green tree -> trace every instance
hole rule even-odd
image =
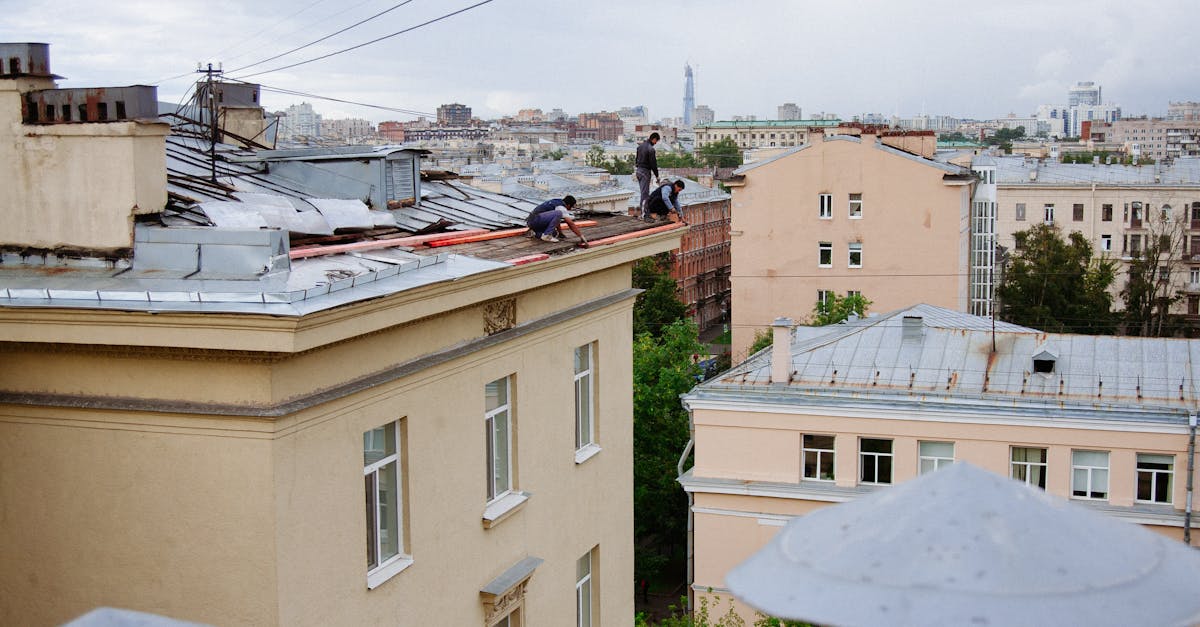
[[[745,627],[746,623],[737,612],[735,600],[731,597],[726,611],[713,617],[714,612],[718,612],[723,598],[719,595],[715,595],[711,603],[708,596],[701,597],[697,608],[691,614],[680,609],[686,606],[687,597],[681,598],[681,606],[669,606],[670,615],[656,623],[652,627]],[[751,627],[812,627],[807,623],[780,619],[766,616],[756,611],[756,617]],[[644,615],[638,613],[635,617],[634,627],[648,627],[652,625]]]
[[[562,159],[566,156],[566,152],[561,149],[556,149],[545,154],[545,157],[550,160],[554,160],[557,161]]]
[[[1025,129],[1022,125],[1012,129],[1004,128],[998,129],[994,135],[988,139],[988,143],[994,145],[999,144],[1010,143],[1015,140],[1025,138]]]
[[[975,141],[971,138],[968,138],[960,132],[956,131],[951,133],[945,133],[938,136],[938,141]]]
[[[773,345],[773,333],[771,329],[760,329],[755,331],[754,339],[748,351],[748,355],[752,355],[769,346]]]
[[[633,330],[635,336],[645,333],[658,337],[663,329],[670,324],[686,317],[688,307],[677,298],[677,283],[670,275],[671,253],[662,253],[657,255],[640,259],[635,264],[633,270],[633,287],[644,290],[635,300]]]
[[[865,315],[872,302],[860,294],[849,295],[842,297],[832,293],[824,302],[817,301],[813,309],[813,317],[811,322],[812,326],[822,326],[839,323],[848,319],[851,313],[856,314],[861,317]]]
[[[677,481],[677,461],[690,437],[688,414],[681,404],[678,396],[694,387],[701,368],[692,361],[692,356],[704,350],[698,339],[698,328],[689,320],[679,320],[664,327],[657,337],[650,333],[642,333],[635,338],[633,348],[635,576],[639,579],[656,580],[667,564],[684,547],[687,515],[687,500]]]
[[[674,151],[672,152],[667,152],[657,155],[657,163],[660,168],[694,168],[702,165],[692,153],[680,151]]]
[[[1158,212],[1145,218],[1146,233],[1138,237],[1138,247],[1129,251],[1133,259],[1128,263],[1126,283],[1120,294],[1124,303],[1124,327],[1127,334],[1143,336],[1172,336],[1179,325],[1169,310],[1183,298],[1183,293],[1173,285],[1171,278],[1184,271],[1182,260],[1183,241],[1186,236],[1183,220],[1173,220],[1171,215]],[[1134,212],[1143,211],[1135,205]]]
[[[1041,224],[1015,234],[1017,245],[1004,271],[996,292],[999,303],[999,317],[1008,322],[1052,332],[1100,334],[1112,332],[1113,327],[1112,298],[1108,290],[1115,280],[1116,262],[1106,257],[1094,258],[1091,245],[1081,233],[1073,231],[1065,241],[1058,228],[1052,225]]]
[[[607,163],[608,159],[604,147],[598,144],[596,144],[591,146],[585,156],[585,162],[587,166],[602,168]]]
[[[707,144],[698,150],[699,161],[710,167],[737,167],[743,163],[742,153],[736,142],[731,138],[726,138]]]

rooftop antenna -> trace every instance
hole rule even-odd
[[[212,63],[208,63],[206,69],[198,64],[196,72],[206,75],[202,82],[203,87],[197,90],[197,108],[207,105],[209,113],[210,133],[210,176],[213,183],[217,183],[215,148],[220,138],[220,132],[217,120],[218,111],[214,83],[214,77],[219,77],[224,73],[220,63],[215,70]]]

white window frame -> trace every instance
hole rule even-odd
[[[1112,235],[1101,235],[1101,245],[1100,247],[1101,251],[1109,252],[1112,251]]]
[[[1015,221],[1026,221],[1026,203],[1016,203],[1014,217]]]
[[[577,562],[577,577],[575,585],[576,599],[576,627],[592,627],[594,615],[593,608],[595,604],[593,596],[594,590],[592,584],[592,551],[587,551]]]
[[[832,259],[833,261],[833,246],[831,242],[819,242],[818,251],[818,268],[832,268],[833,266]],[[829,263],[821,263],[821,258],[823,252],[828,252]]]
[[[894,461],[894,440],[887,438],[868,438],[864,437],[859,439],[859,475],[860,483],[872,485],[891,485],[894,481],[895,468]],[[863,443],[869,440],[887,442],[891,448],[891,452],[869,452],[863,450]],[[889,459],[889,475],[886,481],[880,481],[880,461],[883,457]],[[866,466],[866,460],[869,457],[873,459],[874,467],[874,473],[873,480],[867,480],[865,476]]]
[[[802,479],[808,481],[832,482],[836,480],[836,436],[829,434],[806,434],[801,435],[802,450],[801,448],[801,465]],[[805,439],[809,437],[828,437],[833,439],[832,448],[827,449],[821,448],[808,448],[805,443]],[[827,456],[830,458],[830,464],[833,470],[833,474],[828,478],[820,478],[820,471],[823,458]],[[807,475],[807,458],[809,452],[816,453],[816,458],[815,471],[817,476],[811,477]]]
[[[1110,455],[1109,451],[1084,450],[1072,450],[1071,499],[1104,501],[1108,500],[1110,487],[1109,467],[1110,463]],[[1104,454],[1105,465],[1101,466],[1083,463],[1077,460],[1077,455],[1087,453]],[[1092,489],[1099,486],[1093,484],[1099,483],[1096,477],[1103,473],[1103,491]],[[1078,472],[1082,472],[1085,478],[1085,485],[1081,486],[1077,484]],[[1092,496],[1097,493],[1102,493],[1104,496]],[[1083,495],[1077,495],[1076,492],[1083,492]]]
[[[824,193],[818,194],[819,202],[819,219],[832,219],[832,194]]]
[[[1140,503],[1163,504],[1169,505],[1173,503],[1174,479],[1174,455],[1167,454],[1137,453],[1136,464],[1137,481],[1135,483],[1135,501]],[[1150,499],[1138,498],[1143,474],[1149,475],[1150,481]],[[1167,475],[1167,481],[1165,499],[1159,499],[1158,488],[1158,475]],[[1163,459],[1153,460],[1149,458],[1164,458],[1170,461],[1164,461],[1169,466],[1167,469],[1143,468],[1144,458],[1146,464],[1157,463],[1164,463]]]
[[[863,211],[862,193],[853,193],[849,194],[848,207],[848,217],[853,220],[862,219]]]
[[[485,426],[487,447],[487,469],[488,473],[487,490],[487,503],[494,503],[513,491],[514,486],[513,467],[513,454],[512,385],[512,375],[491,382],[487,385],[503,382],[505,393],[505,402],[490,410],[485,410]],[[507,484],[501,485],[497,480],[497,444],[495,440],[496,420],[501,414],[506,422],[506,435],[504,445],[506,453],[505,459],[507,466],[505,474]]]
[[[1019,461],[1013,459],[1016,449],[1029,450],[1039,450],[1044,452],[1048,461],[1048,450],[1044,447],[1012,446],[1010,449],[1010,477],[1014,479],[1037,488],[1045,489],[1046,475],[1048,468],[1048,462],[1041,462]],[[1033,475],[1030,470],[1035,467],[1040,468],[1041,486],[1030,480]],[[1018,478],[1016,470],[1019,466],[1025,470],[1023,478]]]
[[[400,572],[413,562],[405,550],[405,523],[403,494],[404,484],[401,461],[402,427],[400,420],[364,432],[364,457],[368,449],[368,439],[374,439],[376,432],[381,430],[385,439],[390,426],[393,452],[369,463],[364,458],[364,488],[367,497],[367,505],[373,511],[365,513],[365,525],[374,528],[367,531],[368,538],[375,537],[374,546],[369,548],[367,567],[367,589],[373,589]],[[395,493],[390,513],[384,511],[385,505],[380,497],[380,473],[390,466],[394,466],[395,480]],[[383,516],[389,517],[396,534],[396,554],[383,557],[383,526],[381,520]],[[371,566],[372,559],[376,565]]]
[[[573,383],[574,387],[575,437],[576,463],[582,463],[601,450],[596,442],[596,403],[594,375],[595,371],[594,364],[596,343],[592,342],[575,348],[573,355]],[[586,351],[585,366],[580,370],[580,351]]]
[[[1190,268],[1189,273],[1190,284],[1194,286],[1200,285],[1200,268]]]
[[[828,290],[819,289],[817,292],[817,305],[823,308],[827,305],[830,299],[834,293],[832,290]]]
[[[1054,224],[1054,213],[1055,205],[1051,203],[1045,203],[1044,206],[1044,218],[1043,223],[1050,225]]]
[[[847,255],[848,268],[863,268],[863,246],[861,242],[852,242],[848,244],[848,257]],[[858,260],[856,264],[854,261],[854,257],[857,252]]]
[[[954,455],[955,443],[951,441],[918,441],[918,448],[919,456],[918,463],[918,474],[922,474],[935,471],[942,467],[953,463],[955,459]],[[923,449],[925,444],[950,445],[951,453],[949,457],[943,455],[929,454],[925,453]]]

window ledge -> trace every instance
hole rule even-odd
[[[575,451],[575,464],[581,464],[597,454],[602,450],[600,446],[594,443],[590,443]]]
[[[390,561],[372,571],[367,574],[367,590],[374,589],[413,564],[413,558],[406,556],[397,556]]]
[[[521,509],[532,494],[525,492],[510,492],[487,505],[483,514],[482,521],[484,528],[490,528],[496,525]]]

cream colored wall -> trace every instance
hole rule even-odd
[[[950,308],[965,307],[966,272],[961,263],[970,186],[948,186],[942,181],[945,171],[877,149],[870,135],[862,142],[839,140],[822,141],[817,134],[811,147],[746,172],[744,186],[733,188],[732,228],[732,279],[733,351],[735,356],[749,348],[755,330],[765,328],[779,315],[803,321],[811,316],[818,289],[829,289],[844,297],[848,290],[858,290],[872,302],[871,311],[884,312],[922,302]],[[818,242],[833,243],[833,268],[818,268]],[[848,219],[848,194],[863,194],[863,219]],[[848,268],[848,243],[863,243],[863,268]],[[832,220],[818,218],[819,193],[833,194]]]
[[[146,122],[118,122],[36,125],[24,125],[21,121],[21,90],[53,87],[52,80],[33,85],[7,79],[0,82],[0,162],[6,184],[0,187],[0,213],[6,225],[0,243],[38,248],[68,247],[104,250],[131,247],[133,240],[133,215],[161,211],[167,200],[164,138],[169,132],[169,124]]]
[[[484,624],[479,588],[527,555],[545,559],[530,581],[525,608],[527,625],[562,625],[574,620],[575,562],[592,547],[599,546],[594,577],[598,624],[620,624],[633,614],[631,297],[518,338],[275,420],[0,404],[0,503],[30,504],[6,516],[14,531],[0,536],[0,555],[22,555],[22,569],[0,569],[0,596],[21,601],[3,605],[0,624],[54,625],[103,603],[220,625]],[[46,393],[110,403],[116,397],[257,406],[289,400],[484,336],[482,305],[504,287],[516,298],[517,324],[536,321],[565,308],[623,291],[631,284],[629,260],[678,245],[678,236],[548,263],[540,269],[504,271],[485,284],[446,283],[414,305],[405,294],[352,306],[316,325],[323,337],[351,337],[297,353],[51,344],[25,346],[9,337],[0,378],[4,391]],[[411,566],[374,590],[367,591],[361,462],[362,433],[397,419],[404,419]],[[505,375],[515,374],[517,488],[533,493],[522,509],[489,530],[481,526],[485,500],[483,385]],[[574,463],[573,348],[596,342],[597,441],[603,450],[582,464]],[[406,317],[388,309],[423,308],[430,299],[445,306],[477,300],[444,313],[380,329],[379,321]],[[177,324],[178,337],[206,337],[200,330]],[[96,320],[120,326],[111,313]],[[82,327],[79,319],[55,328]]]

